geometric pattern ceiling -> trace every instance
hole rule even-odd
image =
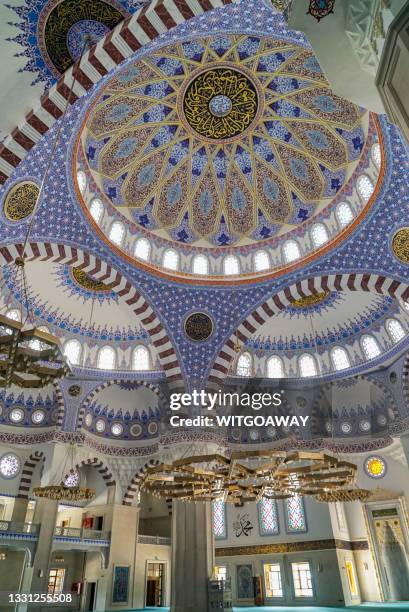
[[[107,83],[87,118],[82,130],[82,144],[89,167],[99,188],[126,216],[145,228],[175,241],[216,247],[255,242],[300,225],[329,203],[346,182],[358,161],[365,141],[364,110],[334,94],[311,51],[291,41],[275,38],[225,35],[195,39],[167,46],[130,64]]]

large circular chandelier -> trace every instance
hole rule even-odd
[[[319,501],[352,501],[356,499],[367,500],[371,492],[356,488],[357,465],[324,453],[257,450],[253,451],[234,452],[228,457],[218,454],[192,456],[176,460],[168,464],[162,463],[156,466],[148,468],[142,487],[146,492],[164,498],[185,501],[214,501],[219,500],[240,504],[246,502],[258,501],[263,497],[274,499],[284,499],[297,495],[306,495],[313,496]]]

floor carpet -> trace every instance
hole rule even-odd
[[[366,603],[361,605],[349,607],[327,606],[290,606],[292,607],[278,605],[276,606],[250,607],[237,607],[233,608],[233,612],[333,612],[337,610],[344,610],[350,612],[409,612],[409,602],[400,602],[398,603]],[[146,608],[143,610],[128,610],[125,612],[152,612],[156,610],[159,612],[169,612],[170,608]]]

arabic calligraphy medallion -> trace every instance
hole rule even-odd
[[[225,66],[209,69],[201,72],[190,81],[184,92],[182,110],[188,125],[199,135],[211,140],[226,140],[242,135],[256,118],[259,106],[259,99],[256,87],[252,80],[245,74],[238,70]]]

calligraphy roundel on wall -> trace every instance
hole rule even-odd
[[[392,249],[394,254],[401,262],[405,264],[409,264],[409,227],[405,227],[398,230],[393,237],[392,242]]]
[[[8,220],[17,222],[23,220],[33,212],[39,193],[39,187],[34,183],[25,181],[17,184],[10,190],[6,197],[4,204],[4,214]]]
[[[184,326],[186,335],[188,336],[188,338],[196,342],[201,342],[205,341],[212,335],[213,331],[213,322],[210,316],[205,313],[201,312],[196,312],[191,314],[186,318]]]

